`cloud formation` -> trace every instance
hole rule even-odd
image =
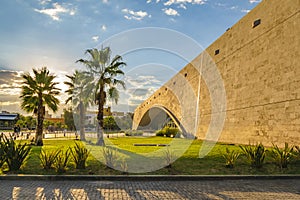
[[[101,28],[102,31],[106,31],[107,29],[106,25],[102,25]]]
[[[128,20],[136,20],[140,21],[141,20],[147,16],[148,16],[148,13],[144,11],[136,11],[130,10],[126,8],[121,10],[123,11],[122,12],[126,14],[125,16],[124,14],[124,18]]]
[[[260,0],[249,0],[249,3],[253,4],[254,3],[260,3],[262,1]]]
[[[186,3],[196,4],[200,5],[205,4],[206,0],[169,0],[163,4],[166,6],[169,6],[173,4],[188,4]]]
[[[51,2],[51,0],[40,0],[40,4],[43,5],[47,4]]]
[[[169,9],[165,8],[163,9],[162,9],[166,15],[173,16],[179,16],[179,13],[175,10],[171,8],[167,8]]]
[[[126,91],[127,95],[129,95],[128,100],[128,104],[133,108],[135,108],[157,90],[162,84],[162,82],[156,77],[152,75],[140,75],[136,77],[131,76],[127,76],[125,79],[126,84],[128,88]]]
[[[38,9],[34,9],[34,11],[50,16],[54,21],[58,21],[60,20],[60,16],[58,15],[65,13],[71,15],[75,15],[76,11],[72,9],[68,9],[64,7],[58,3],[54,3],[52,4],[53,8]],[[50,1],[42,1],[44,4]]]
[[[19,96],[21,92],[21,88],[20,87],[23,81],[21,77],[22,72],[18,71],[0,70],[0,97],[1,95],[0,104],[0,111],[3,110],[14,110],[15,112],[19,112],[20,110],[19,106],[20,102]]]
[[[93,36],[92,39],[94,42],[98,42],[99,36]]]

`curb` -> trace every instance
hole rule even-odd
[[[240,180],[274,180],[279,179],[277,180],[290,179],[300,179],[300,175],[269,175],[271,176],[265,175],[195,175],[191,176],[187,175],[132,175],[113,175],[115,176],[105,175],[100,176],[98,175],[23,175],[1,175],[0,180],[20,180],[29,181],[27,180],[34,181],[75,181],[73,180],[80,181],[205,181]]]

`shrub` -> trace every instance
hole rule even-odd
[[[166,166],[167,168],[171,168],[172,167],[171,165],[174,160],[175,157],[173,152],[168,148],[167,147],[164,153],[165,154],[165,158],[164,156],[166,162]]]
[[[3,142],[1,142],[1,148],[5,157],[5,159],[4,159],[8,166],[10,172],[11,171],[15,171],[19,170],[26,160],[28,156],[31,149],[32,148],[25,143],[23,144],[16,144],[12,137],[9,139],[5,136],[3,136]]]
[[[261,168],[263,164],[265,158],[266,152],[266,150],[262,144],[261,143],[254,146],[240,146],[244,154],[248,159],[252,167],[259,168]]]
[[[60,150],[59,149],[51,151],[52,152],[48,151],[48,153],[46,150],[42,149],[39,159],[40,159],[42,167],[44,168],[42,169],[48,170],[53,168],[54,166],[55,161],[57,157],[60,152]]]
[[[299,159],[300,157],[300,147],[299,146],[295,146],[295,152],[294,150],[295,157],[296,155]]]
[[[116,164],[117,158],[116,151],[108,147],[104,147],[102,150],[103,155],[104,159],[105,165],[110,168],[114,168],[115,164]]]
[[[126,130],[125,133],[126,136],[142,136],[143,135],[143,131],[137,130]]]
[[[234,150],[230,151],[227,147],[226,149],[226,153],[222,154],[222,155],[225,160],[225,166],[228,168],[233,168],[235,163],[238,158],[240,154],[239,152],[235,152]]]
[[[81,144],[77,142],[75,142],[75,145],[73,149],[70,149],[71,154],[75,164],[75,168],[78,169],[85,169],[86,165],[86,161],[90,153],[90,151],[85,147]]]
[[[2,145],[0,145],[0,168],[2,167],[5,162],[5,155],[4,150],[5,149],[1,148]]]
[[[293,155],[293,148],[295,147],[289,147],[288,143],[285,143],[285,145],[283,149],[281,149],[276,145],[273,144],[273,148],[271,152],[271,156],[272,156],[275,162],[280,168],[280,169],[285,168],[287,168],[287,166],[289,162]]]
[[[54,165],[56,172],[60,174],[61,173],[65,173],[67,169],[67,166],[69,162],[70,155],[69,148],[68,150],[64,152],[60,150],[58,155],[57,156],[55,160]]]
[[[181,134],[178,128],[167,127],[167,126],[163,128],[164,129],[159,130],[156,132],[156,136],[162,136],[171,137],[175,137],[176,135],[176,137]]]
[[[164,136],[165,134],[163,130],[159,130],[156,132],[156,136]]]
[[[121,163],[120,164],[121,169],[123,172],[123,173],[127,174],[128,172],[128,165],[126,161],[126,159],[122,159]]]
[[[3,146],[4,147],[2,140],[3,140],[3,132],[0,136],[0,169],[2,167],[5,162],[5,158],[6,158],[4,150]]]

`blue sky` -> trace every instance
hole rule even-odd
[[[201,46],[205,48],[224,33],[226,29],[232,26],[258,4],[261,0],[117,0],[14,0],[2,0],[0,4],[0,45],[0,96],[0,110],[14,110],[19,111],[18,86],[20,82],[19,76],[22,72],[41,67],[46,66],[58,76],[59,81],[63,81],[66,74],[70,74],[76,69],[82,67],[74,62],[83,57],[86,49],[98,47],[105,41],[110,45],[110,38],[125,31],[147,27],[158,27],[176,31],[192,39]],[[186,59],[179,58],[171,53],[158,50],[147,50],[133,51],[122,55],[128,66],[124,70],[133,75],[127,79],[133,78],[145,80],[146,75],[153,85],[145,94],[144,98],[161,85],[185,65],[189,61],[190,57]],[[121,45],[127,46],[150,38],[144,34],[138,34],[134,38]],[[159,73],[159,67],[170,69],[171,73]],[[128,104],[129,100],[124,100],[116,110]],[[151,40],[159,38],[159,34],[154,36]],[[135,87],[129,79],[128,85]],[[133,73],[132,69],[137,69],[137,73]],[[112,51],[118,53],[117,47]],[[61,84],[62,90],[66,89]],[[162,39],[156,42],[163,42]]]

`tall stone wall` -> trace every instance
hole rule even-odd
[[[177,87],[173,84],[184,77],[193,90],[196,97],[200,87],[199,110],[198,114],[199,120],[198,129],[196,133],[198,138],[204,140],[212,117],[211,96],[207,86],[208,82],[202,77],[199,85],[199,70],[203,56],[209,54],[219,70],[226,92],[226,109],[221,111],[226,113],[225,123],[219,141],[230,143],[241,143],[245,144],[261,142],[267,145],[277,144],[281,145],[285,142],[300,145],[300,0],[263,0],[260,4],[232,27],[226,31],[223,35],[207,48],[205,53],[199,55],[161,88],[157,90],[154,94],[136,109],[134,119],[135,127],[139,122],[142,116],[152,105],[162,104],[174,111],[174,115],[182,119],[182,115],[178,110],[179,102],[171,101],[166,94],[163,98],[156,98],[157,94],[165,94],[165,87]],[[184,96],[181,98],[190,98]]]

